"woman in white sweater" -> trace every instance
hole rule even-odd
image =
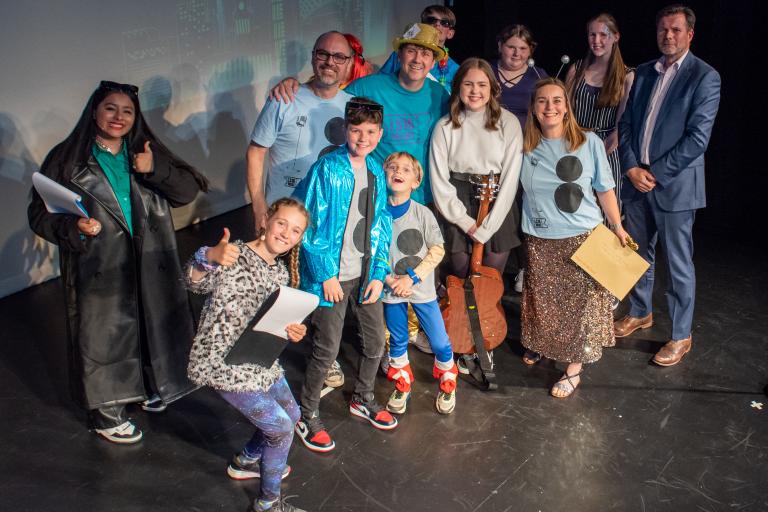
[[[478,58],[469,58],[462,63],[453,81],[449,114],[440,119],[433,130],[430,153],[430,177],[434,201],[442,217],[447,252],[454,276],[467,277],[472,244],[477,241],[485,244],[483,264],[503,272],[510,250],[521,244],[517,232],[519,214],[512,206],[518,186],[522,155],[523,136],[519,122],[514,115],[499,106],[500,87],[488,62]],[[487,177],[490,171],[494,171],[499,188],[489,214],[479,227],[475,224],[479,206],[476,190],[478,178]]]

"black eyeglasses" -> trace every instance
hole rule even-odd
[[[115,82],[109,81],[101,81],[98,89],[103,89],[120,92],[127,94],[131,94],[137,96],[139,90],[137,86],[129,84],[123,84]]]
[[[345,108],[345,117],[349,117],[353,113],[359,112],[382,113],[383,115],[383,105],[373,102],[370,103],[366,102],[361,102],[353,99],[348,101]]]
[[[443,18],[439,18],[432,16],[427,16],[422,19],[423,23],[430,25],[435,25],[436,23],[444,27],[449,28],[452,26],[450,20]]]
[[[332,58],[334,63],[341,65],[345,64],[351,57],[342,53],[333,53],[333,54],[321,49],[317,49],[313,51],[314,56],[318,61],[325,62]]]

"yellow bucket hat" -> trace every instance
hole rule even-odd
[[[433,51],[436,60],[441,60],[446,57],[446,52],[439,44],[439,33],[433,26],[421,23],[414,23],[406,27],[402,36],[396,37],[393,41],[393,50],[398,51],[401,46],[405,44],[412,44],[424,47]]]

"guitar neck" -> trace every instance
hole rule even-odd
[[[485,189],[481,189],[480,198],[480,204],[478,214],[476,221],[476,226],[480,227],[482,223],[489,213],[491,201],[494,193],[493,186],[493,181],[491,178],[491,185],[486,185]],[[482,264],[483,252],[484,244],[480,242],[474,242],[470,259],[470,273],[474,274],[478,272],[479,268]]]

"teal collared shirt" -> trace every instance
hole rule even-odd
[[[132,216],[130,192],[130,172],[129,159],[126,144],[123,142],[121,151],[117,155],[113,155],[109,152],[101,148],[95,143],[92,146],[92,153],[108,180],[119,204],[130,233],[132,234]]]

